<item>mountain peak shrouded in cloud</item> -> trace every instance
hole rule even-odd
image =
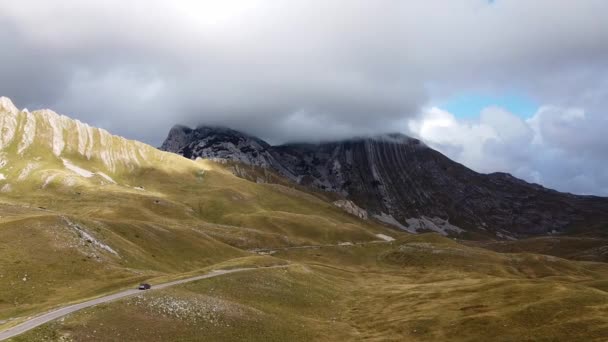
[[[602,0],[566,1],[489,1],[485,0],[396,2],[390,0],[368,1],[181,1],[177,3],[141,1],[38,2],[29,0],[16,2],[0,1],[0,43],[4,50],[0,57],[0,94],[10,96],[19,107],[54,109],[118,134],[159,146],[167,128],[181,122],[192,127],[202,124],[225,126],[251,133],[273,143],[332,140],[397,131],[425,139],[452,157],[477,169],[513,172],[531,181],[538,179],[561,190],[599,194],[608,192],[608,179],[601,171],[608,161],[599,151],[608,143],[600,129],[608,102],[608,24],[603,15],[608,12],[608,3]],[[462,94],[495,94],[496,99],[513,92],[532,99],[539,107],[520,117],[524,128],[512,120],[500,125],[488,125],[481,112],[454,115],[455,123],[439,137],[408,130],[413,126],[428,127],[438,122],[425,108],[450,111],[439,104]],[[527,136],[511,138],[520,131],[533,136],[532,153],[522,153]],[[586,115],[570,122],[561,114],[576,107]],[[490,102],[489,107],[505,105]]]
[[[300,185],[341,196],[367,212],[368,216],[413,233],[430,230],[445,235],[474,230],[498,236],[521,237],[525,235],[572,231],[576,226],[585,227],[601,224],[608,221],[608,213],[602,214],[608,206],[608,198],[581,196],[565,194],[523,181],[506,173],[479,174],[453,161],[417,140],[402,134],[388,134],[312,144],[288,144],[273,146],[259,139],[232,129],[203,126],[195,129],[174,126],[160,149],[179,154],[190,159],[209,159],[229,164],[228,168],[241,177],[258,182],[272,182],[272,171]],[[423,222],[410,219],[422,216]]]

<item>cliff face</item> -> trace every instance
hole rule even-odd
[[[177,153],[191,159],[201,158],[206,159],[234,161],[261,167],[272,167],[274,162],[269,150],[271,146],[261,140],[227,128],[219,127],[200,127],[194,130],[183,126],[176,126],[171,129],[168,137],[163,144],[160,149],[166,151]]]
[[[155,153],[153,148],[137,141],[133,141],[112,135],[103,129],[95,128],[81,122],[56,113],[47,109],[30,112],[26,110],[21,111],[16,108],[8,98],[0,98],[0,130],[2,135],[0,139],[0,149],[6,153],[14,153],[21,156],[28,154],[43,154],[47,152],[56,157],[75,155],[89,160],[93,159],[102,163],[108,170],[113,172],[123,167],[131,168],[137,165],[144,164],[150,159],[150,154]]]
[[[17,109],[8,98],[0,97],[0,191],[6,193],[26,192],[26,185],[37,188],[45,188],[51,185],[73,186],[79,184],[116,184],[120,177],[128,177],[133,171],[151,168],[167,171],[177,165],[185,165],[184,161],[191,162],[173,154],[163,152],[143,143],[112,135],[105,130],[93,127],[46,109],[31,112]]]
[[[279,146],[271,146],[260,140],[232,130],[203,127],[193,130],[178,127],[172,130],[162,149],[181,154],[189,158],[206,158],[235,161],[272,169],[297,183],[340,194],[378,219],[406,230],[416,232],[432,230],[445,234],[473,230],[505,238],[586,229],[608,223],[608,199],[588,196],[578,196],[561,193],[517,179],[507,174],[479,174],[453,161],[419,141],[400,134],[394,134],[318,144],[290,144]]]

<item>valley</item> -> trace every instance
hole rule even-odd
[[[190,283],[145,294],[84,310],[31,331],[14,340],[21,341],[41,339],[56,340],[87,340],[112,341],[118,339],[175,340],[297,340],[365,340],[434,341],[438,340],[475,341],[491,335],[495,341],[527,340],[542,341],[569,341],[573,340],[602,341],[608,332],[606,279],[607,266],[602,263],[584,263],[531,254],[502,255],[481,249],[466,247],[434,234],[424,234],[419,236],[402,238],[389,245],[343,246],[291,250],[277,253],[272,259],[290,260],[286,268],[262,268]]]
[[[188,279],[194,280],[86,307],[10,338],[9,341],[203,341],[324,341],[347,340],[384,341],[476,341],[491,338],[496,341],[604,341],[608,333],[608,280],[602,211],[580,220],[560,234],[550,234],[514,240],[478,229],[412,233],[374,217],[374,207],[334,191],[328,191],[292,179],[275,170],[232,159],[190,159],[116,136],[47,110],[30,112],[18,109],[5,97],[0,102],[0,333],[39,314],[133,289],[140,283],[160,284]],[[526,208],[541,216],[550,214],[556,199],[567,198],[573,210],[586,203],[601,208],[606,199],[575,197],[536,189],[548,196],[550,205],[539,199]],[[491,186],[500,187],[515,181],[509,180]],[[403,219],[400,224],[411,229],[410,222]],[[497,230],[515,236],[517,231]],[[215,271],[224,274],[206,278]],[[422,214],[415,223],[425,222]],[[529,184],[517,189],[530,190]]]

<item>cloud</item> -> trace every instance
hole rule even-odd
[[[608,37],[608,23],[602,18],[608,7],[603,0],[570,2],[513,0],[489,3],[481,0],[396,2],[391,0],[367,1],[228,1],[81,1],[65,0],[51,3],[27,1],[0,1],[0,45],[4,48],[0,59],[1,93],[28,107],[51,107],[94,124],[107,124],[113,132],[157,143],[162,140],[167,122],[232,124],[277,141],[290,140],[280,127],[296,116],[308,116],[313,130],[299,133],[300,138],[336,138],[335,126],[343,127],[343,136],[392,129],[394,124],[415,116],[432,97],[466,88],[511,86],[535,88],[529,91],[541,94],[540,87],[559,76],[574,81],[566,88],[581,87],[577,93],[584,92],[591,79],[602,78],[596,72],[606,64]]]
[[[608,155],[601,153],[602,149],[608,147],[601,127],[594,126],[604,120],[589,115],[581,108],[563,108],[552,106],[543,106],[530,118],[526,120],[501,108],[493,107],[484,109],[480,114],[479,119],[469,120],[459,120],[452,114],[435,107],[426,110],[424,115],[418,119],[411,121],[409,127],[411,132],[448,156],[480,172],[506,171],[531,182],[540,183],[548,187],[575,193],[608,195]]]
[[[559,1],[551,0],[514,0],[504,1],[470,0],[448,1],[439,0],[409,1],[379,0],[303,0],[281,1],[260,0],[96,1],[59,0],[51,2],[31,0],[12,1],[0,0],[0,94],[12,98],[19,107],[52,109],[128,137],[159,145],[172,124],[224,124],[275,142],[334,139],[390,131],[406,131],[410,120],[418,121],[423,109],[460,93],[523,93],[535,102],[552,104],[556,108],[579,108],[586,117],[570,124],[550,120],[555,114],[538,114],[539,124],[517,123],[510,117],[494,113],[471,124],[457,120],[455,126],[434,126],[433,130],[462,131],[488,140],[485,148],[515,156],[516,152],[499,150],[519,144],[501,144],[496,142],[526,140],[532,128],[534,138],[560,148],[553,152],[571,156],[577,148],[599,157],[607,142],[597,130],[606,122],[602,117],[608,103],[608,43],[608,3],[604,0]],[[513,169],[512,160],[444,141],[444,146],[462,150],[464,163],[472,162],[480,155],[493,157],[484,163],[495,169]],[[587,130],[592,134],[573,136],[575,129]],[[520,153],[516,160],[521,166],[527,156]],[[496,130],[496,126],[512,126],[512,131]],[[435,120],[451,120],[438,113]],[[589,184],[589,180],[580,177],[580,184]]]
[[[280,127],[295,115],[306,115],[317,122],[309,127],[345,127],[344,136],[369,131],[370,123],[376,119],[391,121],[415,114],[427,97],[420,81],[404,73],[414,68],[399,69],[397,65],[385,65],[369,51],[362,54],[358,39],[365,45],[373,43],[374,37],[359,37],[363,30],[354,26],[366,15],[367,5],[363,2],[353,4],[293,2],[288,6],[267,2],[228,2],[222,5],[211,1],[185,1],[173,6],[163,2],[135,1],[126,7],[118,1],[92,2],[59,1],[62,5],[26,1],[19,4],[7,2],[0,4],[0,22],[11,31],[0,38],[0,44],[13,52],[7,56],[0,56],[0,74],[12,81],[1,84],[0,91],[23,106],[34,107],[40,105],[53,108],[92,123],[104,125],[115,133],[158,143],[171,124],[180,122],[190,124],[204,123],[232,125],[280,142],[291,139]],[[299,139],[329,138],[336,133],[327,129],[301,132]]]

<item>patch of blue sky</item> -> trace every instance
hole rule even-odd
[[[468,93],[466,94],[460,94],[447,99],[444,103],[440,103],[438,107],[451,113],[460,118],[471,118],[478,117],[481,111],[485,108],[494,106],[503,108],[510,112],[523,118],[528,118],[534,115],[540,105],[525,95],[517,94],[492,95],[477,93]]]

